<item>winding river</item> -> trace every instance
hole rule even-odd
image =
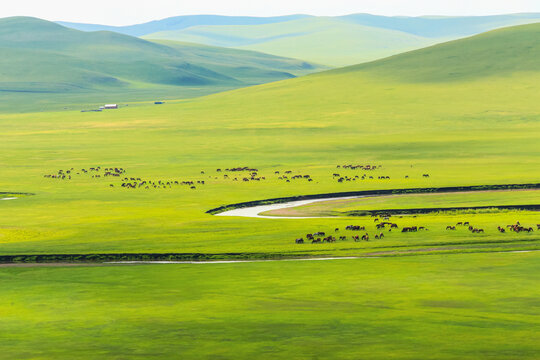
[[[216,214],[215,216],[225,216],[248,217],[255,218],[278,219],[302,219],[321,218],[319,217],[297,217],[275,216],[260,215],[260,214],[268,211],[301,206],[318,202],[337,200],[354,199],[366,197],[367,196],[352,196],[348,197],[333,197],[316,199],[306,200],[300,200],[266,205],[262,205],[235,209]]]

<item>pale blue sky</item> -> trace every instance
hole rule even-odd
[[[139,23],[178,15],[207,14],[261,16],[270,16],[301,13],[316,15],[340,15],[360,12],[385,15],[405,15],[409,16],[430,15],[483,15],[525,12],[540,12],[540,0],[268,0],[133,0],[1,0],[0,17],[23,15],[39,17],[50,20],[58,20],[115,25],[123,25]]]

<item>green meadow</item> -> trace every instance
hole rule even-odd
[[[461,212],[391,217],[400,226],[422,226],[428,229],[414,233],[386,232],[383,239],[355,242],[350,239],[321,244],[295,244],[295,239],[319,231],[343,236],[345,225],[362,225],[372,236],[380,231],[371,217],[276,219],[213,216],[205,211],[227,204],[292,196],[367,190],[538,183],[540,176],[540,106],[539,25],[528,25],[493,32],[352,67],[190,99],[177,100],[154,106],[151,100],[101,112],[83,113],[75,111],[0,114],[0,198],[7,194],[26,194],[15,199],[0,201],[0,255],[31,255],[155,253],[201,254],[213,259],[268,259],[326,257],[359,257],[347,260],[150,265],[85,264],[32,264],[0,265],[0,359],[126,359],[173,358],[192,359],[290,358],[307,359],[538,359],[538,255],[540,237],[538,212],[512,210]],[[539,204],[539,190],[525,190],[367,198],[325,211],[454,204],[474,205]],[[476,235],[463,228],[449,232],[445,227],[464,220],[486,231]],[[499,233],[497,227],[518,222],[535,231]],[[377,165],[377,170],[343,169],[348,165]],[[355,180],[338,182],[335,173]]]
[[[0,115],[3,134],[0,187],[5,192],[35,193],[29,197],[0,203],[0,241],[3,254],[123,252],[197,252],[201,253],[264,252],[280,253],[299,250],[290,241],[299,235],[313,231],[324,224],[331,228],[337,222],[324,219],[302,220],[276,220],[214,217],[204,211],[226,204],[284,196],[373,189],[531,183],[538,181],[540,157],[538,143],[540,106],[536,100],[539,76],[535,66],[534,44],[539,41],[537,24],[496,32],[398,56],[380,62],[158,106],[131,106],[99,113],[74,112]],[[205,181],[205,185],[150,189],[125,189],[119,179],[92,178],[88,175],[74,175],[72,180],[49,179],[42,176],[61,170],[97,167],[125,167],[126,176],[151,180]],[[464,67],[462,58],[447,59],[448,48],[492,61],[492,53],[508,47],[513,33],[521,40],[511,42],[520,59],[507,58],[493,74],[476,74],[475,63],[456,76],[453,67]],[[333,177],[337,164],[382,164],[371,179],[339,183]],[[416,53],[418,61],[427,61],[421,72],[435,74],[436,63],[444,64],[433,80],[412,82],[403,73],[400,63],[409,64]],[[266,180],[243,182],[246,172],[226,178],[215,170],[245,166],[256,168]],[[298,180],[283,182],[275,172],[288,170],[296,174],[309,174],[314,181]],[[496,226],[487,230],[486,237],[512,239],[514,235],[496,233]],[[500,218],[498,226],[513,223],[522,217],[519,213]],[[539,223],[532,215],[524,214],[532,224]],[[448,223],[442,219],[436,228],[444,229]],[[390,176],[389,180],[377,180],[378,175]],[[385,69],[386,77],[374,76]],[[407,243],[407,238],[398,238],[394,241]]]
[[[276,359],[316,359],[536,359],[540,349],[537,339],[539,328],[538,256],[533,252],[442,256],[438,255],[403,258],[195,265],[191,264],[122,266],[3,268],[0,272],[2,287],[0,299],[0,359],[58,359],[174,359]]]

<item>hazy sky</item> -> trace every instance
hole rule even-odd
[[[482,15],[523,12],[540,12],[540,0],[267,0],[153,0],[149,1],[139,0],[1,0],[0,17],[15,16],[33,16],[51,20],[60,20],[113,25],[124,25],[144,22],[177,15],[206,14],[269,16],[299,13],[317,15],[339,15],[359,12],[386,15],[406,15],[410,16],[427,15]]]

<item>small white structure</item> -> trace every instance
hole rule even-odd
[[[104,104],[104,109],[118,109],[118,105],[116,104],[106,104],[105,106]]]

